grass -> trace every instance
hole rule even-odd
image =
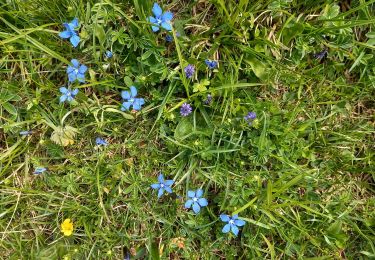
[[[165,42],[166,31],[153,33],[146,18],[151,15],[152,1],[134,1],[9,0],[0,5],[0,188],[0,259],[123,259],[129,255],[134,259],[371,259],[375,257],[374,172],[374,109],[375,67],[374,0],[335,1],[249,0],[159,1],[162,8],[173,12],[173,43]],[[59,104],[59,87],[67,85],[66,67],[74,57],[89,67],[85,84],[73,84],[80,92],[72,103]],[[120,110],[122,90],[128,90],[131,85],[137,86],[139,94],[147,102],[137,113]],[[79,17],[81,41],[77,49],[58,37],[63,23],[71,20]],[[210,204],[197,215],[184,208],[188,190],[202,189]],[[225,224],[218,218],[220,214],[238,214],[246,223],[237,237],[220,232]],[[157,198],[157,192],[149,188],[162,170],[166,178],[175,180],[172,194]],[[64,236],[59,225],[67,218],[73,219],[74,229],[73,236]],[[193,113],[184,119],[178,112],[185,101],[193,105]],[[192,80],[186,79],[183,69],[188,64],[194,64],[197,72]],[[206,69],[205,59],[218,60],[219,68],[213,71]],[[250,111],[256,112],[257,117],[250,126],[243,118]],[[109,146],[97,147],[94,139],[99,136],[107,140]],[[56,135],[65,133],[69,145],[64,146]],[[32,173],[40,165],[48,170],[39,176]],[[104,57],[105,50],[112,50],[114,57],[108,60]],[[18,133],[24,130],[32,130],[32,134],[24,137]],[[328,54],[321,59],[315,56],[326,49]],[[212,103],[204,104],[208,94],[212,95]]]

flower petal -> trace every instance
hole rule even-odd
[[[66,94],[68,91],[69,90],[65,87],[60,87],[59,89],[62,94]]]
[[[229,232],[231,227],[230,228],[230,224],[227,224],[223,227],[222,232],[224,233],[228,233]]]
[[[131,106],[131,102],[130,102],[126,101],[128,102],[123,102],[122,105],[121,109],[122,111],[129,110],[130,106]]]
[[[66,39],[71,37],[72,35],[70,31],[66,30],[67,31],[60,32],[59,35],[61,38]]]
[[[77,47],[80,41],[80,37],[77,35],[73,35],[72,37],[71,35],[70,41],[73,46],[73,47]]]
[[[195,191],[190,191],[189,189],[188,193],[188,197],[193,198],[195,197]]]
[[[85,81],[85,75],[81,73],[78,73],[77,76],[77,80],[78,78],[79,82],[84,83]]]
[[[77,89],[75,89],[71,91],[71,93],[74,97],[75,96],[78,94],[79,90]]]
[[[122,91],[121,93],[121,97],[126,100],[130,99],[130,93],[127,91]]]
[[[235,225],[231,225],[231,230],[234,235],[237,236],[239,231],[238,227]]]
[[[136,98],[135,101],[136,102],[140,105],[141,105],[141,106],[145,104],[145,102],[143,98]]]
[[[193,210],[197,215],[200,211],[200,207],[198,203],[194,203],[193,206]]]
[[[80,64],[78,60],[76,59],[72,59],[71,62],[73,66],[73,67],[78,69]]]
[[[156,3],[154,3],[152,10],[152,11],[155,16],[156,17],[160,17],[162,14],[162,10],[160,6]]]
[[[71,96],[67,96],[67,101],[69,102],[71,102],[75,99]]]
[[[152,26],[152,31],[155,32],[159,31],[159,27],[155,26]]]
[[[245,221],[240,219],[235,219],[237,220],[234,220],[235,225],[240,227],[245,225],[247,223]]]
[[[163,174],[159,174],[158,179],[159,183],[164,183],[164,178]]]
[[[159,189],[160,188],[160,184],[158,183],[154,183],[156,184],[152,184],[151,187],[151,188],[155,189]]]
[[[198,198],[202,197],[203,193],[203,190],[201,189],[197,189],[196,193],[196,197]]]
[[[159,198],[163,195],[164,191],[164,188],[160,188],[158,192],[158,198]]]
[[[165,180],[164,183],[166,186],[172,186],[174,184],[174,180]]]
[[[173,192],[171,188],[168,186],[164,186],[164,188],[168,193],[172,193]]]
[[[162,22],[161,26],[168,31],[171,31],[172,29],[170,22]]]
[[[238,214],[234,215],[232,217],[233,220],[238,219]]]
[[[221,213],[220,218],[223,222],[229,222],[230,221],[230,217],[228,215],[222,214]]]
[[[198,203],[201,204],[199,205],[203,207],[208,205],[208,201],[204,198],[200,198],[198,201]]]
[[[74,27],[74,28],[79,26],[78,22],[78,18],[74,18],[71,22],[71,23]]]
[[[162,15],[162,21],[165,22],[171,21],[173,18],[173,13],[172,13],[168,11],[166,13],[165,11]]]
[[[141,109],[141,105],[139,103],[135,102],[133,104],[133,109],[137,111],[139,111]]]
[[[84,74],[87,70],[87,66],[83,65],[82,64],[79,68],[79,73],[80,73]]]
[[[133,98],[137,96],[137,91],[136,87],[132,86],[130,87],[131,97]]]
[[[68,76],[68,78],[70,82],[74,82],[77,78],[77,75],[74,73],[69,73]]]
[[[60,103],[61,103],[66,101],[67,97],[66,95],[62,95],[62,97],[61,95],[59,99]]]
[[[151,23],[156,24],[157,24],[157,19],[155,17],[150,16],[150,18],[149,16],[147,20]]]
[[[192,204],[193,204],[193,200],[187,200],[185,204],[185,208],[191,208]]]

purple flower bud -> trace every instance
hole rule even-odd
[[[246,121],[251,121],[255,119],[256,117],[256,113],[254,112],[250,112],[244,117]]]
[[[191,64],[187,65],[184,69],[185,75],[186,73],[186,77],[190,79],[194,74],[195,73],[195,69],[194,65]]]

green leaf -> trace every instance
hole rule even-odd
[[[5,103],[2,104],[2,105],[6,111],[7,110],[10,114],[14,115],[17,115],[17,111],[15,107],[11,104],[7,102]]]
[[[59,145],[66,146],[73,144],[74,144],[74,139],[76,135],[79,131],[77,129],[70,126],[63,127],[59,126],[57,127],[56,127],[54,131],[51,135],[50,139],[54,142]]]
[[[180,121],[175,130],[174,136],[176,140],[180,140],[185,138],[184,137],[192,132],[193,128],[193,126],[189,120],[190,119],[185,118]]]
[[[198,83],[195,83],[193,87],[193,92],[203,92],[207,90],[207,86],[211,85],[210,84],[210,81],[208,79],[204,79]]]
[[[102,44],[103,44],[106,38],[105,32],[102,26],[100,25],[96,25],[95,34],[98,39],[101,45]]]

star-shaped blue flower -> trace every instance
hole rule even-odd
[[[73,82],[77,80],[80,82],[84,83],[85,81],[85,74],[87,70],[87,66],[83,65],[80,65],[79,61],[77,59],[73,59],[71,60],[72,66],[69,65],[67,69],[67,71],[68,77],[70,82]]]
[[[138,111],[140,110],[142,105],[145,103],[143,98],[136,98],[137,94],[137,89],[133,86],[130,87],[130,92],[128,91],[122,91],[121,94],[122,98],[126,101],[122,103],[122,105],[121,110],[124,111],[129,110],[131,106],[132,106],[134,110]]]
[[[169,31],[173,30],[172,29],[171,25],[171,21],[173,18],[173,14],[170,12],[163,12],[160,6],[156,3],[154,3],[152,10],[154,17],[150,16],[148,19],[148,21],[152,23],[152,31],[155,32],[159,31],[160,27],[160,26],[165,29]]]
[[[78,94],[79,90],[77,89],[72,90],[68,89],[65,87],[60,87],[60,89],[59,89],[62,94],[60,97],[60,103],[65,102],[65,101],[72,102],[77,94]]]
[[[227,222],[229,223],[225,225],[222,230],[223,233],[227,233],[230,231],[236,236],[237,236],[239,231],[238,227],[244,226],[246,222],[240,219],[238,219],[238,215],[234,215],[231,217],[228,215],[222,214],[221,216],[220,214],[220,218],[223,222]]]
[[[185,204],[185,208],[191,208],[191,205],[194,211],[197,215],[200,211],[201,207],[204,207],[208,205],[207,199],[203,198],[202,199],[203,191],[202,189],[198,189],[195,191],[188,191],[188,197],[192,199],[187,200]]]
[[[99,145],[106,146],[108,145],[108,142],[102,138],[98,137],[96,139],[96,145],[101,146]]]
[[[158,181],[160,182],[151,185],[151,188],[156,189],[158,189],[158,198],[159,198],[163,195],[164,191],[169,192],[167,193],[172,193],[172,190],[170,186],[174,184],[174,181],[172,180],[164,180],[163,174],[160,174],[158,177]]]
[[[208,68],[210,69],[214,69],[218,66],[218,62],[213,60],[210,60],[206,59],[205,62]]]
[[[46,171],[47,169],[44,167],[38,167],[36,168],[35,169],[34,174],[40,174]]]
[[[74,18],[70,23],[63,23],[64,26],[66,30],[60,33],[59,34],[60,37],[64,39],[68,39],[69,37],[71,44],[75,47],[77,47],[80,41],[80,37],[79,37],[77,32],[76,29],[79,25],[78,24],[78,18]]]

